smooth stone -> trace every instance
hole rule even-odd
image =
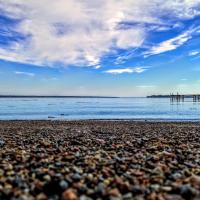
[[[103,193],[105,189],[105,185],[103,183],[99,183],[95,189],[95,192],[98,194],[102,194]]]
[[[93,199],[85,195],[81,195],[80,198],[80,200],[91,200]]]
[[[5,145],[5,141],[4,140],[0,140],[0,147],[3,147]]]
[[[168,192],[172,190],[172,187],[170,186],[165,186],[161,187],[162,190],[166,192]]]
[[[78,200],[78,198],[76,194],[73,190],[69,189],[67,190],[65,190],[62,194],[62,200]]]
[[[79,173],[75,173],[72,177],[73,180],[78,181],[82,179],[82,177]]]
[[[46,181],[51,181],[51,177],[48,175],[46,175],[42,178]]]
[[[132,193],[130,192],[128,193],[127,193],[123,195],[123,199],[127,200],[125,199],[129,200],[127,199],[132,199],[133,197]]]
[[[59,182],[60,187],[64,190],[68,188],[69,186],[68,182],[64,180],[63,180]]]
[[[36,200],[47,200],[48,199],[46,195],[43,193],[41,193],[36,196]]]
[[[188,200],[193,199],[193,198],[197,193],[196,189],[192,187],[188,184],[186,185],[182,185],[180,188],[180,193],[182,196],[184,198]]]

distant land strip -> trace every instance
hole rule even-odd
[[[106,96],[59,96],[49,95],[51,96],[47,95],[48,96],[42,95],[43,96],[37,95],[0,95],[0,98],[119,98],[121,97]]]

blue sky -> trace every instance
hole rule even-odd
[[[131,0],[97,0],[93,2],[89,0],[44,0],[40,1],[32,0],[0,0],[0,94],[39,95],[84,95],[129,96],[143,96],[153,94],[167,94],[172,92],[187,93],[200,93],[200,0],[143,0],[139,1]]]

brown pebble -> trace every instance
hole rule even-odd
[[[69,190],[65,190],[62,195],[62,200],[78,200],[78,198],[76,194],[72,189],[67,189]]]

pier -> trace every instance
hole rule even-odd
[[[184,102],[185,98],[192,98],[193,102],[200,102],[200,94],[188,95],[181,95],[177,93],[176,95],[172,94],[170,94],[170,101],[174,102],[172,101],[180,102]]]
[[[193,102],[200,102],[200,94],[189,94],[191,95],[185,94],[186,95],[182,94],[178,94],[180,93],[175,94],[171,93],[170,95],[155,95],[147,96],[147,98],[169,98],[171,102],[184,102],[186,98],[187,99],[192,99]]]

